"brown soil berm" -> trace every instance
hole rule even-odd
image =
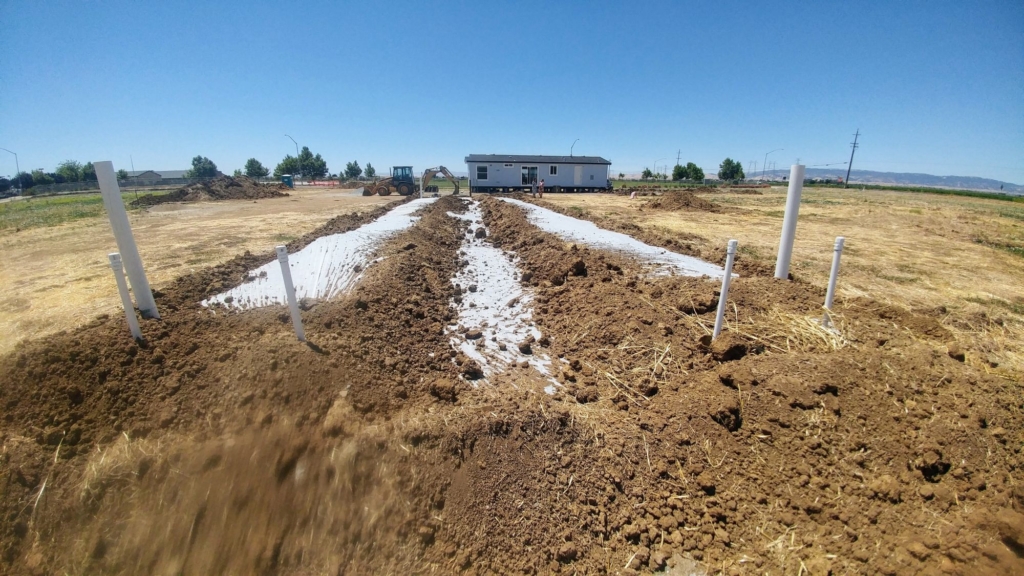
[[[130,205],[134,207],[155,205],[170,202],[189,202],[231,200],[240,199],[253,200],[288,196],[288,192],[281,192],[288,189],[284,184],[277,183],[271,184],[262,184],[246,176],[235,177],[221,176],[208,181],[194,183],[167,194],[159,195],[148,195],[132,201]]]
[[[242,266],[228,266],[165,289],[164,321],[144,321],[145,346],[128,342],[122,320],[104,319],[77,331],[27,343],[1,361],[0,572],[16,574],[87,573],[120,574],[645,573],[688,562],[707,573],[1021,574],[1024,548],[1020,389],[962,363],[935,317],[897,310],[869,300],[837,302],[841,340],[796,329],[796,320],[819,316],[822,288],[749,272],[732,283],[727,331],[712,344],[707,338],[718,297],[716,284],[693,278],[650,278],[631,259],[566,243],[531,226],[520,209],[492,198],[483,201],[489,241],[520,255],[521,281],[535,291],[534,318],[543,335],[532,348],[553,358],[553,374],[563,386],[551,397],[541,390],[548,382],[529,368],[516,368],[473,386],[460,379],[445,327],[454,322],[452,275],[464,262],[458,252],[468,224],[446,214],[463,210],[460,198],[442,197],[410,229],[388,240],[354,292],[332,301],[307,304],[303,315],[310,346],[296,342],[284,307],[245,312],[203,311],[195,304],[217,283],[240,282]]]
[[[687,191],[676,191],[668,191],[655,199],[646,202],[643,208],[672,211],[680,210],[714,212],[723,212],[722,207],[715,203],[697,196],[693,192]]]

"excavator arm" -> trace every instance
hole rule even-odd
[[[453,195],[458,195],[460,186],[458,181],[450,171],[445,166],[438,166],[438,167],[425,170],[421,180],[421,190],[427,191],[427,187],[432,179],[439,173],[452,183],[454,187],[454,191]]]

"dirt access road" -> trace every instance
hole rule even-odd
[[[315,187],[300,187],[288,197],[262,200],[166,204],[129,213],[134,232],[151,284],[157,289],[173,279],[223,261],[243,251],[262,252],[297,238],[319,226],[330,217],[384,204],[394,199],[356,195],[353,191]],[[40,227],[0,232],[0,247],[7,255],[0,281],[0,353],[9,351],[21,340],[70,329],[91,320],[99,314],[116,312],[120,305],[106,255],[117,249],[108,221],[103,217],[91,217],[52,227]]]

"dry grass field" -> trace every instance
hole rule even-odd
[[[73,203],[54,201],[28,218],[18,217],[17,226],[0,226],[0,247],[7,255],[0,281],[0,354],[10,351],[18,341],[68,329],[89,321],[98,314],[116,312],[120,302],[106,256],[117,248],[97,194],[76,196]],[[166,204],[128,213],[151,284],[157,289],[174,278],[216,264],[245,251],[262,252],[306,234],[332,217],[384,204],[395,198],[364,197],[349,190],[299,188],[288,197],[262,200]],[[0,220],[15,218],[6,208],[0,211]],[[46,203],[47,198],[16,201]]]
[[[907,309],[946,308],[943,323],[961,343],[976,351],[968,361],[1017,373],[1024,370],[1024,232],[1024,203],[917,193],[806,188],[803,193],[791,273],[817,285],[826,286],[835,236],[847,237],[838,286],[838,298],[864,296]],[[703,239],[699,244],[725,247],[729,239],[738,239],[740,254],[773,266],[783,219],[786,188],[774,187],[762,195],[713,193],[699,195],[729,209],[719,213],[700,211],[668,211],[645,208],[648,199],[614,195],[548,194],[544,200],[600,223],[631,223],[655,232],[698,235]]]

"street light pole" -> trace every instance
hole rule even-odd
[[[301,158],[299,153],[299,149],[296,141],[289,135],[285,134],[285,136],[292,140],[295,145],[296,149],[296,158],[298,165],[299,171],[299,175],[300,181],[302,176],[301,171]]]
[[[764,162],[762,166],[762,176],[761,180],[763,181],[764,179],[765,171],[767,160],[767,156],[772,153],[776,151],[781,151],[785,149],[776,149],[766,153]]]
[[[577,138],[572,145],[570,151],[570,157],[574,156],[573,155],[573,149],[576,142],[578,142],[579,138]]]
[[[18,155],[12,151],[8,150],[4,148],[0,148],[0,149],[9,152],[15,156],[16,164],[16,177],[18,180],[18,185],[19,195],[23,195],[22,183],[21,178],[20,165],[18,159]]]

